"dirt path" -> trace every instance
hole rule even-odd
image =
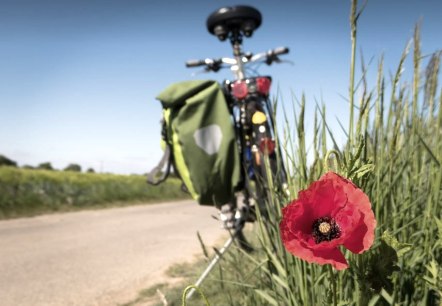
[[[4,221],[0,222],[0,305],[114,305],[128,301],[135,296],[139,290],[159,282],[166,268],[174,263],[192,260],[193,256],[202,252],[195,232],[199,231],[204,241],[210,246],[226,233],[220,228],[220,223],[209,216],[216,213],[216,209],[211,207],[202,207],[191,201],[140,206],[63,214],[58,214]]]

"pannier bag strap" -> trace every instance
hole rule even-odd
[[[166,145],[166,146],[163,157],[159,163],[151,172],[147,174],[147,183],[151,184],[152,185],[158,185],[167,179],[168,176],[170,172],[171,162],[171,150],[169,145]],[[166,169],[163,173],[162,170],[166,165]],[[160,176],[158,175],[161,174]]]

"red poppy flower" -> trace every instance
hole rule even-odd
[[[297,198],[282,210],[283,217],[280,223],[280,230],[283,243],[287,250],[294,255],[309,262],[321,264],[331,264],[335,269],[340,270],[348,268],[348,263],[338,247],[342,245],[353,253],[359,254],[370,248],[374,240],[374,231],[376,222],[368,196],[350,181],[332,172],[328,172],[317,181],[313,182],[307,190],[300,191]]]

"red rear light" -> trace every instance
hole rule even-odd
[[[259,148],[261,152],[267,155],[270,155],[274,153],[275,149],[275,143],[271,138],[265,137],[261,139],[261,140]]]
[[[234,96],[239,99],[244,99],[248,94],[248,87],[245,81],[243,81],[239,80],[239,81],[234,82],[231,86],[233,96]]]
[[[272,81],[268,78],[264,77],[259,77],[257,78],[256,79],[257,91],[262,94],[264,95],[268,95],[270,90],[271,82]]]

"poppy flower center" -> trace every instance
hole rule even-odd
[[[319,224],[319,228],[318,226],[319,231],[323,234],[325,234],[329,233],[331,229],[331,225],[327,222],[321,222],[323,223]]]
[[[312,226],[312,234],[315,241],[318,244],[324,241],[330,241],[337,238],[341,237],[341,230],[339,226],[333,218],[329,217],[322,217],[316,220],[315,220]]]

